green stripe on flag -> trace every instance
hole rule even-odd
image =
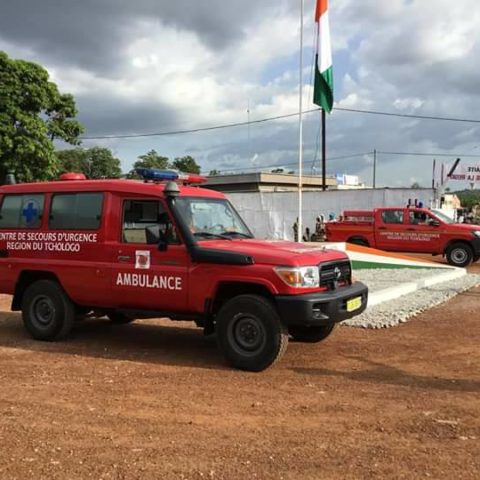
[[[322,108],[327,112],[330,113],[333,107],[333,71],[332,67],[328,68],[322,75],[318,70],[316,66],[315,71],[314,97],[313,99],[314,103]],[[318,61],[318,54],[317,56],[317,63]]]
[[[442,268],[442,265],[434,265],[432,266],[428,265],[422,266],[424,265],[398,264],[384,263],[372,261],[367,261],[353,260],[352,258],[352,267],[354,270],[359,269],[429,269],[427,268],[434,269]]]

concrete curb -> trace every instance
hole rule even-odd
[[[438,273],[429,277],[414,281],[406,282],[394,287],[391,287],[370,293],[369,296],[367,308],[389,301],[416,291],[429,286],[463,277],[468,273],[465,268],[456,268],[448,270],[443,273]]]

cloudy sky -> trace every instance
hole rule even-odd
[[[86,137],[155,133],[258,120],[298,112],[300,0],[14,0],[0,0],[0,48],[12,57],[35,61],[45,66],[62,92],[72,93],[76,98],[80,119],[86,127]],[[477,0],[330,0],[330,11],[335,79],[335,106],[340,108],[480,120],[480,41],[480,10]],[[328,119],[328,173],[358,174],[367,184],[372,184],[372,151],[435,154],[438,160],[448,162],[460,155],[480,155],[480,123],[423,120],[334,110]],[[138,156],[152,149],[168,157],[192,155],[206,172],[214,168],[223,172],[281,166],[293,169],[298,161],[298,119],[294,117],[247,126],[179,135],[121,139],[84,140],[83,147],[99,145],[113,149],[126,172]],[[425,186],[430,185],[433,155],[413,156],[378,153],[377,185],[407,186],[416,181]],[[314,0],[305,0],[305,31],[304,106],[313,109],[311,81]],[[319,172],[319,113],[305,115],[305,170]],[[463,157],[465,162],[478,163],[480,158]]]

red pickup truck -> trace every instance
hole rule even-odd
[[[327,222],[326,227],[327,240],[353,243],[389,251],[440,254],[445,256],[449,264],[459,267],[464,267],[480,259],[480,225],[456,224],[448,217],[440,212],[422,208],[410,207],[406,208],[380,208],[372,210],[355,210],[345,211],[340,221]]]

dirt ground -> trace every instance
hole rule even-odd
[[[154,320],[123,326],[110,325],[105,319],[80,322],[71,339],[62,343],[44,343],[31,340],[24,331],[19,314],[9,312],[8,296],[0,298],[0,479],[10,479],[267,479],[394,479],[399,478],[480,479],[480,289],[473,289],[397,328],[375,331],[341,327],[323,344],[309,345],[291,342],[281,363],[260,374],[233,371],[225,365],[213,339],[186,324]],[[480,274],[480,264],[470,269]]]

